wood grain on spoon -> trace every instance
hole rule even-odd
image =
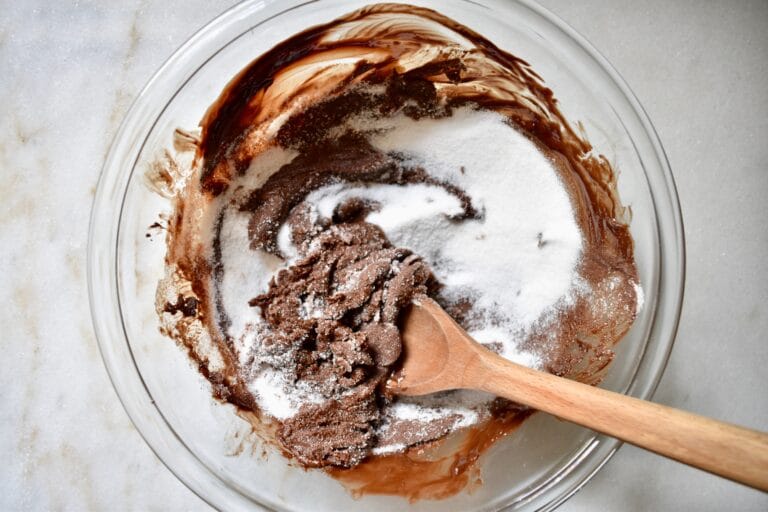
[[[395,393],[403,395],[421,395],[452,389],[472,389],[485,391],[537,409],[679,461],[764,491],[768,491],[768,434],[729,424],[540,372],[510,362],[477,343],[434,301],[426,299],[412,306],[406,317],[402,333],[405,356],[401,371],[387,386]]]

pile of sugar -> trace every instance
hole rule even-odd
[[[582,236],[567,192],[551,162],[531,141],[508,124],[500,114],[466,107],[445,118],[414,120],[401,115],[381,119],[360,117],[350,120],[345,128],[367,134],[371,144],[382,151],[399,153],[409,165],[422,167],[434,178],[454,184],[466,192],[477,210],[483,212],[483,219],[455,221],[450,218],[461,211],[459,199],[434,185],[331,184],[311,192],[306,200],[317,217],[329,217],[337,204],[352,196],[375,200],[382,208],[367,215],[367,221],[381,226],[394,246],[408,247],[427,261],[444,287],[441,292],[447,299],[469,297],[481,319],[478,328],[469,332],[480,342],[496,342],[503,357],[534,368],[543,365],[542,355],[524,351],[519,348],[534,327],[546,326],[558,311],[569,306],[585,285],[576,270],[582,247]],[[256,327],[261,321],[257,311],[247,305],[248,299],[266,290],[270,276],[287,263],[267,254],[254,255],[247,242],[247,214],[231,209],[226,212],[220,236],[225,277],[223,304],[232,322],[229,333],[235,340],[241,363],[249,361],[254,370],[250,388],[264,411],[281,420],[293,416],[303,404],[323,400],[313,389],[295,386],[290,367],[284,360],[274,361],[261,351]],[[450,393],[437,400],[430,396],[393,404],[388,412],[393,418],[428,420],[456,414],[462,418],[454,428],[471,425],[483,418],[492,397],[477,393]],[[269,155],[270,170],[259,157],[252,164],[262,182],[296,155],[288,152]],[[295,257],[296,253],[285,228],[278,238],[281,253]],[[392,451],[398,447],[379,447],[377,453]],[[250,186],[259,186],[245,173]]]

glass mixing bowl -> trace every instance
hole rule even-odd
[[[263,507],[282,510],[400,509],[408,504],[401,497],[365,496],[357,500],[326,474],[295,467],[251,438],[248,425],[236,416],[232,407],[214,402],[207,384],[176,345],[160,333],[154,307],[155,286],[163,271],[165,247],[161,233],[147,238],[147,230],[170,205],[145,185],[144,172],[171,146],[174,128],[195,128],[208,107],[231,78],[255,57],[299,30],[332,19],[371,2],[353,0],[291,1],[246,1],[223,14],[192,37],[160,69],[137,98],[117,134],[103,168],[91,218],[89,248],[89,288],[93,321],[106,367],[124,407],[149,446],[178,478],[213,507],[229,510]],[[659,381],[672,346],[681,307],[684,275],[683,227],[674,182],[658,137],[635,97],[610,65],[580,36],[546,10],[528,1],[482,0],[421,0],[412,3],[433,8],[481,33],[502,48],[528,61],[554,91],[568,119],[580,121],[590,141],[618,169],[620,195],[633,214],[631,229],[636,245],[636,257],[646,302],[628,336],[617,346],[617,356],[602,387],[648,399]],[[409,505],[415,510],[553,509],[582,487],[621,444],[617,441],[539,413],[526,421],[520,429],[490,449],[482,461],[484,483],[479,489],[441,501],[422,501]]]

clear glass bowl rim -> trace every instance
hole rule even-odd
[[[188,61],[194,57],[196,49],[227,29],[234,21],[256,13],[277,0],[247,0],[227,10],[193,35],[156,72],[133,102],[114,138],[102,169],[91,212],[88,247],[88,287],[92,320],[102,357],[113,385],[126,411],[142,437],[167,468],[194,493],[215,508],[243,508],[264,507],[227,486],[194,456],[165,420],[144,383],[131,353],[124,327],[117,289],[117,243],[125,193],[143,144],[141,138],[152,130],[146,126],[146,118],[157,119],[152,115],[155,96],[165,92],[160,85],[174,75],[202,64]],[[656,216],[660,248],[659,291],[650,334],[640,363],[626,393],[645,400],[651,398],[662,376],[672,349],[682,308],[685,277],[685,244],[683,223],[676,186],[667,159],[656,131],[636,97],[615,69],[588,41],[555,15],[531,0],[514,0],[520,5],[537,14],[563,33],[594,60],[622,94],[653,149],[661,174],[649,177],[647,166],[643,166],[649,184]],[[598,434],[582,452],[543,486],[519,501],[509,504],[510,509],[520,506],[540,510],[553,510],[581,489],[621,446],[621,441]],[[124,365],[126,357],[133,362],[132,371]],[[143,390],[143,394],[130,393],[128,388]]]

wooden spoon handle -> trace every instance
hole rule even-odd
[[[717,421],[683,411],[641,400],[540,372],[512,363],[489,351],[481,350],[464,369],[462,387],[480,389],[518,402],[676,460],[764,491],[768,491],[768,434]]]

